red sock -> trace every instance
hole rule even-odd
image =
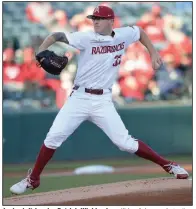
[[[40,175],[46,165],[52,157],[54,153],[57,150],[48,148],[43,144],[41,148],[35,164],[33,170],[31,174],[31,178],[34,179],[39,179],[40,177]]]
[[[140,157],[151,161],[161,166],[165,165],[170,163],[171,162],[167,160],[162,157],[154,151],[147,145],[143,142],[139,140],[138,139],[139,146],[138,150],[135,153],[136,155]]]

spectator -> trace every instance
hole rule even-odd
[[[119,82],[121,90],[121,93],[124,98],[125,98],[126,102],[138,101],[142,101],[144,98],[144,93],[142,92],[142,88],[140,88],[141,86],[140,87],[139,83],[134,76],[130,75],[128,76],[127,76],[123,78],[121,78],[120,82]]]
[[[32,22],[37,23],[43,22],[41,21],[49,17],[53,12],[53,10],[51,4],[48,2],[29,2],[27,7],[26,10],[27,19]]]
[[[183,84],[183,75],[180,69],[176,68],[175,59],[173,55],[171,54],[167,54],[169,55],[165,55],[164,60],[166,67],[161,69],[157,71],[156,75],[157,85],[160,91],[160,97],[163,99],[170,99],[175,98],[175,99],[181,95],[181,92]]]
[[[21,95],[24,89],[24,81],[26,76],[25,72],[22,71],[19,64],[16,64],[14,59],[15,54],[13,49],[9,48],[8,48],[4,50],[3,55],[3,83],[4,99],[16,99],[16,97],[21,97]]]
[[[37,66],[35,59],[35,53],[33,49],[34,48],[28,47],[23,50],[24,55],[23,58],[23,64],[21,66],[21,70],[24,72],[26,72],[26,76],[25,80],[27,80],[31,82],[35,82],[40,83],[44,80],[46,74],[44,70]]]
[[[164,31],[168,42],[175,45],[181,45],[181,50],[190,50],[192,44],[190,38],[187,37],[181,30],[183,26],[183,22],[181,18],[173,16],[174,15],[166,15],[164,18],[164,23],[165,21],[164,27]]]
[[[46,18],[42,19],[40,22],[50,31],[63,31],[67,30],[69,31],[71,30],[68,20],[66,12],[62,10],[57,10],[55,11]]]
[[[148,35],[151,40],[155,43],[159,42],[163,42],[166,41],[166,40],[163,29],[164,22],[161,13],[161,7],[158,5],[154,5],[152,8],[151,12],[144,14],[141,19],[137,23],[137,25],[143,28]]]
[[[8,85],[12,86],[17,89],[17,88],[21,89],[23,85],[26,76],[25,72],[22,71],[19,64],[16,64],[14,59],[15,54],[13,50],[14,49],[8,48],[4,50],[3,55],[3,81],[4,85]]]
[[[74,15],[70,21],[71,26],[77,30],[80,31],[86,31],[91,30],[93,29],[93,25],[91,20],[85,17],[88,15],[92,13],[93,13],[94,7],[88,6],[90,7],[87,7],[83,13],[78,14]]]

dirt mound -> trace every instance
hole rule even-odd
[[[109,184],[105,184],[93,186],[82,187],[70,189],[55,191],[56,192],[39,193],[31,195],[20,196],[8,198],[3,198],[3,204],[6,205],[72,205],[94,205],[98,206],[103,205],[115,205],[113,206],[122,205],[176,205],[192,205],[192,181],[188,180],[179,180],[171,178],[157,178],[155,179],[139,180],[131,181],[127,181]]]

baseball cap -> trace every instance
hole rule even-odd
[[[94,17],[102,17],[108,19],[113,19],[115,17],[114,12],[110,7],[106,6],[99,6],[95,8],[93,14],[94,15],[88,15],[87,18],[92,19]]]

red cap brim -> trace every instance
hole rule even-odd
[[[88,15],[87,18],[89,19],[93,19],[95,17],[96,18],[97,17],[101,17],[107,19],[114,19],[113,15],[112,17],[106,17],[99,15]]]

